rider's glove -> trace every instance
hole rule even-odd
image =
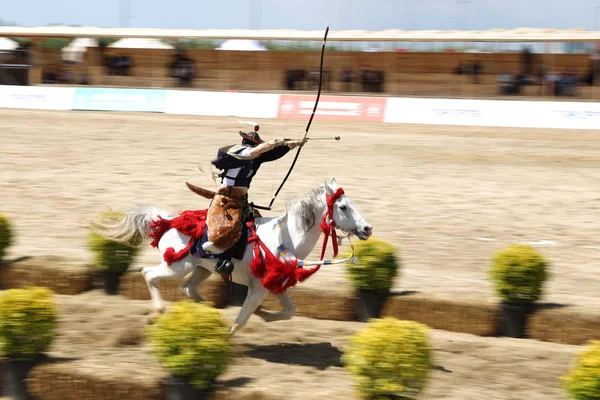
[[[285,144],[285,140],[281,137],[277,137],[277,138],[271,140],[266,143],[269,145],[269,149],[280,146]]]
[[[300,140],[289,140],[286,142],[287,146],[291,149],[293,149],[300,145],[304,144],[307,140],[308,139],[304,139]]]

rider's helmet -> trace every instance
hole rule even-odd
[[[259,127],[260,126],[256,125],[253,132],[246,133],[241,131],[239,133],[242,138],[242,144],[244,145],[253,147],[263,142],[258,133]]]

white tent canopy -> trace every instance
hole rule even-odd
[[[13,40],[1,37],[0,38],[0,51],[9,51],[14,50],[19,46],[17,42]]]
[[[61,50],[62,54],[62,59],[66,61],[77,62],[84,62],[84,57],[88,47],[97,47],[98,44],[96,40],[91,38],[77,38],[68,45]]]
[[[218,50],[248,51],[267,51],[268,49],[257,40],[232,39],[231,39],[221,44],[217,49]]]
[[[108,46],[110,48],[116,48],[139,49],[174,49],[174,47],[163,42],[159,39],[153,38],[124,38],[119,40]]]
[[[358,42],[477,42],[567,42],[571,41],[588,42],[600,41],[600,31],[590,31],[582,29],[547,29],[520,28],[516,29],[497,29],[470,31],[448,30],[444,31],[438,30],[409,31],[399,30],[367,31],[358,30],[329,31],[328,41],[333,42],[345,41]],[[110,37],[133,38],[194,39],[219,40],[236,39],[279,40],[322,41],[324,29],[316,31],[284,30],[227,30],[209,29],[205,30],[183,29],[118,28],[77,27],[59,26],[35,27],[0,26],[0,36],[13,37]]]

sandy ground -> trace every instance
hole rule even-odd
[[[376,235],[397,245],[403,266],[395,288],[474,298],[495,298],[487,274],[492,252],[517,241],[533,244],[553,262],[544,300],[600,309],[599,238],[600,131],[509,129],[324,122],[315,117],[309,136],[341,136],[343,140],[311,142],[302,151],[294,171],[275,202],[273,216],[282,212],[286,201],[296,199],[325,180],[334,177],[373,227]],[[172,211],[208,207],[208,201],[193,194],[185,187],[185,180],[211,189],[210,163],[219,147],[239,141],[238,130],[243,129],[234,119],[146,114],[29,111],[0,109],[0,185],[2,192],[0,210],[14,221],[17,238],[7,257],[50,254],[90,260],[90,253],[85,247],[85,218],[92,218],[108,208],[126,209],[137,203],[150,203]],[[292,155],[262,167],[251,188],[251,201],[266,206],[292,163]],[[264,138],[301,137],[308,121],[262,120],[260,132]],[[342,266],[327,266],[304,284],[324,289],[333,285],[348,285]],[[133,268],[158,264],[156,251],[148,245]],[[319,243],[312,256],[318,258]]]
[[[319,320],[296,317],[289,321],[276,322],[268,324],[253,315],[246,327],[234,337],[233,342],[236,353],[233,363],[219,379],[217,387],[230,392],[229,398],[250,399],[259,394],[269,394],[268,399],[358,399],[350,374],[344,369],[341,358],[348,345],[350,336],[367,325],[362,323]],[[559,379],[566,371],[581,347],[505,338],[486,338],[434,330],[429,334],[434,351],[430,382],[420,399],[503,399],[566,399]],[[61,315],[57,338],[50,352],[52,356],[74,364],[82,371],[93,370],[105,377],[112,376],[120,380],[161,380],[167,373],[156,362],[150,347],[144,338],[145,320],[149,307],[147,302],[123,299],[119,296],[110,297],[97,290],[75,296],[57,296]],[[231,322],[237,314],[238,308],[232,307],[222,310],[223,316]]]

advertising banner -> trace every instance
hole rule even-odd
[[[277,114],[277,109],[280,95],[276,94],[227,92],[187,91],[169,90],[167,96],[167,100],[165,112],[171,114],[179,114],[213,116],[232,116],[244,118],[276,118]]]
[[[8,86],[0,85],[0,108],[36,109],[49,110],[70,110],[72,104],[74,88],[56,87],[28,86]]]
[[[73,101],[73,110],[88,110],[111,111],[138,112],[164,112],[166,99],[166,90],[140,89],[121,89],[99,88],[76,88]]]
[[[321,96],[319,102],[315,117],[324,120],[353,121],[359,121],[382,122],[384,117],[386,98],[382,97],[329,96]],[[313,110],[316,99],[316,95],[286,95],[281,96],[278,113],[278,118],[287,119],[305,119],[309,118]]]

